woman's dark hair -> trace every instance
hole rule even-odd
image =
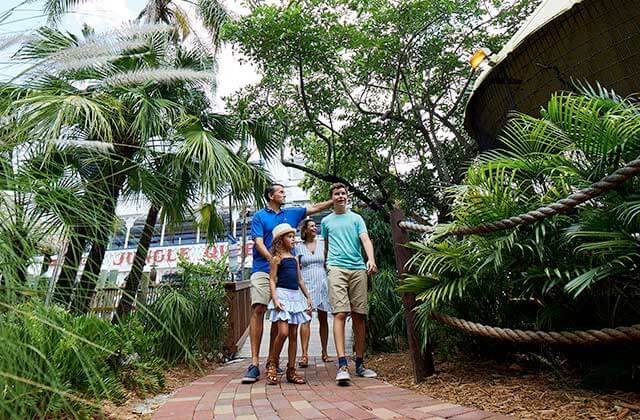
[[[272,195],[275,191],[275,187],[278,186],[282,187],[284,190],[285,186],[279,183],[273,183],[268,187],[266,188],[264,193],[264,197],[267,202],[269,202],[271,198],[270,195]]]
[[[308,226],[311,222],[315,223],[314,219],[308,218],[304,220],[303,221],[300,227],[300,234],[302,241],[306,241],[308,230]]]

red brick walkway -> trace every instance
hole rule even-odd
[[[154,415],[153,419],[265,419],[313,419],[318,418],[341,419],[389,419],[393,418],[474,420],[483,419],[509,419],[509,417],[465,407],[430,398],[374,379],[354,378],[351,387],[336,386],[335,381],[335,363],[324,363],[317,357],[311,359],[309,368],[298,370],[306,375],[307,385],[292,385],[285,381],[277,386],[267,385],[264,379],[265,372],[261,372],[261,379],[254,384],[241,384],[240,379],[247,365],[245,360],[218,368],[213,374],[206,376],[179,390]]]

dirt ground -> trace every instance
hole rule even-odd
[[[595,391],[580,388],[574,379],[561,378],[551,372],[542,372],[524,367],[517,364],[507,365],[492,361],[466,360],[457,360],[453,362],[436,362],[437,373],[418,385],[413,384],[413,374],[408,353],[386,353],[370,356],[367,364],[378,372],[379,378],[395,385],[411,389],[419,393],[450,402],[526,419],[640,419],[640,393],[635,393],[612,391]]]
[[[154,411],[165,402],[163,397],[156,400],[152,395],[147,398],[140,398],[132,393],[123,405],[117,406],[113,403],[105,402],[103,408],[105,414],[105,418],[109,420],[146,420],[151,419],[153,413],[143,414],[138,414],[133,412],[135,408],[143,404]],[[221,364],[213,362],[206,362],[201,366],[201,370],[190,366],[178,366],[168,369],[165,378],[165,387],[160,393],[160,397],[164,394],[168,394],[175,390],[192,382],[203,376],[211,373]]]

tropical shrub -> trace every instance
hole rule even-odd
[[[0,418],[85,418],[100,412],[101,407],[96,401],[107,400],[119,402],[124,399],[126,389],[149,391],[158,391],[163,384],[163,374],[160,361],[145,353],[144,347],[137,347],[144,339],[143,331],[112,325],[108,322],[93,316],[74,316],[57,306],[47,307],[41,303],[34,301],[29,303],[12,306],[3,304],[3,312],[0,316],[0,341],[3,351],[0,361],[0,387],[2,394],[0,401]],[[138,387],[144,383],[144,390]]]
[[[196,354],[205,355],[219,351],[222,347],[226,325],[227,304],[224,283],[228,274],[226,257],[215,261],[211,260],[196,264],[183,260],[179,261],[178,280],[170,287],[164,288],[159,298],[145,310],[139,312],[151,329],[157,333],[156,351],[159,356],[169,361],[184,361],[192,363],[196,361]]]
[[[562,199],[600,179],[633,160],[640,154],[640,107],[634,99],[624,98],[604,89],[580,86],[580,94],[560,93],[553,95],[539,118],[518,114],[512,116],[501,137],[503,148],[482,154],[470,165],[464,182],[449,189],[452,205],[453,223],[439,226],[435,234],[424,241],[410,244],[416,252],[410,263],[416,273],[404,281],[401,290],[415,292],[422,303],[418,312],[425,321],[430,309],[437,308],[471,320],[508,327],[553,329],[592,328],[637,323],[640,319],[640,285],[637,280],[640,260],[640,223],[639,178],[632,178],[564,214],[547,218],[534,224],[482,235],[446,236],[448,230],[491,222],[526,212]],[[429,328],[423,323],[423,331]]]

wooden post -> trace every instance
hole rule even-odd
[[[414,379],[416,383],[422,382],[427,377],[435,372],[430,342],[425,352],[421,352],[419,340],[416,333],[415,326],[415,314],[413,310],[416,306],[415,293],[402,293],[402,300],[405,311],[405,317],[407,329],[407,336],[409,348],[414,374]],[[392,236],[394,244],[394,251],[397,271],[399,279],[407,272],[405,267],[411,256],[412,251],[404,246],[409,240],[408,233],[397,225],[405,218],[403,210],[395,206],[390,216]]]

